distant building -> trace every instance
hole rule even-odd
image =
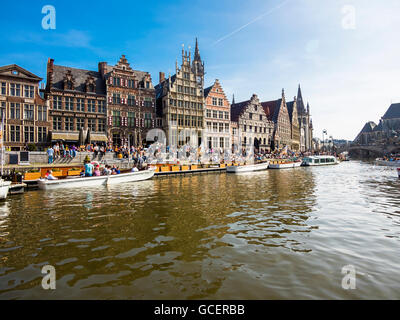
[[[67,143],[79,144],[89,142],[106,143],[108,140],[106,134],[106,121],[107,117],[106,102],[107,93],[105,84],[100,72],[55,65],[53,59],[49,59],[47,65],[47,81],[44,95],[50,104],[50,119],[52,122],[51,141],[63,141]]]
[[[48,143],[48,136],[51,126],[48,113],[48,106],[46,102],[39,94],[39,83],[43,79],[17,65],[16,64],[0,67],[0,101],[1,113],[0,117],[4,119],[5,128],[4,129],[4,146],[14,151],[18,151],[22,150],[29,145],[33,145],[38,149],[44,149]]]
[[[157,112],[157,116],[162,118],[162,127],[166,133],[167,145],[181,146],[187,143],[198,146],[202,144],[205,111],[204,106],[204,63],[201,59],[198,43],[196,38],[195,54],[192,62],[191,53],[186,52],[182,48],[182,61],[180,69],[176,61],[176,74],[165,79],[165,73],[160,72],[160,83],[156,86]]]
[[[156,127],[155,98],[155,90],[152,83],[151,75],[147,72],[133,70],[124,55],[123,55],[115,66],[111,66],[104,62],[99,63],[99,73],[106,86],[107,100],[107,116],[108,120],[107,132],[109,143],[115,146],[128,145],[137,147],[145,145],[147,132]]]
[[[296,97],[294,97],[294,101],[288,102],[287,101],[287,106],[289,115],[289,119],[291,124],[291,150],[296,151],[300,151],[300,129],[299,118],[298,114],[297,101]]]
[[[292,148],[292,128],[288,109],[286,103],[284,92],[282,89],[282,98],[280,99],[261,103],[268,118],[274,125],[272,143],[272,149],[280,149],[287,146],[287,147]]]
[[[205,138],[208,149],[215,148],[232,149],[230,121],[231,117],[230,112],[230,103],[227,98],[218,79],[217,79],[212,86],[205,89],[204,88],[205,104],[206,113],[205,118],[206,129]]]
[[[261,152],[265,152],[270,151],[271,140],[273,136],[274,124],[268,117],[268,115],[259,100],[256,94],[253,94],[250,100],[237,103],[232,103],[231,110],[231,118],[233,129],[233,140],[239,142],[238,148],[242,148],[250,146],[254,146],[255,149]]]
[[[370,121],[365,124],[363,128],[354,141],[356,143],[365,145],[382,143],[391,142],[388,140],[398,140],[400,136],[400,102],[395,104],[391,104],[390,106],[384,115],[380,120],[378,126],[374,121]]]
[[[312,151],[313,147],[313,142],[312,144],[313,136],[313,125],[312,123],[309,104],[307,102],[307,108],[305,107],[302,95],[301,87],[299,85],[297,97],[297,111],[299,119],[300,133],[300,151],[304,152],[305,151]]]

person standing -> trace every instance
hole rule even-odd
[[[48,164],[52,164],[54,159],[54,149],[50,146],[47,151],[48,159]]]
[[[85,177],[92,177],[93,175],[94,166],[88,161],[86,161],[84,166],[85,172]]]

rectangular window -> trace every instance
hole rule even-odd
[[[119,104],[121,103],[121,99],[120,94],[113,93],[113,104]]]
[[[105,132],[105,119],[98,119],[98,132]]]
[[[88,102],[88,112],[95,113],[96,111],[96,106],[95,108],[96,102],[97,101],[89,99]]]
[[[72,117],[69,117],[65,118],[65,130],[68,131],[73,131],[74,129],[74,119]]]
[[[207,128],[208,132],[211,132],[212,130],[212,123],[211,122],[207,122]]]
[[[219,133],[222,133],[224,130],[224,124],[223,123],[219,123]]]
[[[84,99],[77,99],[77,111],[80,112],[85,112],[84,101]]]
[[[217,106],[217,98],[213,97],[212,100],[212,105]]]
[[[47,141],[47,128],[45,127],[38,127],[38,141],[39,143],[43,143]]]
[[[33,143],[34,141],[34,127],[30,127],[26,126],[24,128],[24,138],[25,138],[24,142],[27,143]]]
[[[150,98],[146,97],[144,101],[144,107],[152,107],[152,98]]]
[[[183,92],[183,87],[180,85],[178,85],[178,92],[181,93]]]
[[[66,97],[65,100],[65,109],[68,111],[73,111],[74,109],[74,107],[73,98],[69,97]]]
[[[128,95],[128,106],[134,106],[136,105],[135,96],[131,95]]]
[[[179,126],[183,126],[184,122],[182,113],[181,115],[180,113],[178,116],[178,124]]]
[[[56,110],[61,110],[62,108],[62,98],[59,96],[54,96],[53,99],[53,109]]]
[[[213,111],[213,118],[217,119],[218,117],[218,112],[217,111]]]
[[[21,85],[19,84],[15,84],[11,83],[10,86],[10,96],[14,96],[19,97],[21,96]]]
[[[34,98],[34,86],[30,86],[26,85],[24,86],[25,92],[25,97],[28,98]]]
[[[146,113],[145,116],[145,128],[151,128],[152,126],[152,114],[150,113]]]
[[[12,125],[10,127],[10,134],[9,141],[12,142],[20,142],[20,134],[21,134],[20,130],[20,126],[16,126]]]
[[[189,108],[190,107],[190,103],[187,101],[185,101],[184,104],[185,108]]]
[[[224,148],[224,138],[222,137],[220,137],[220,148]]]
[[[89,128],[91,132],[96,132],[96,119],[88,119],[88,128]]]
[[[115,127],[119,127],[121,123],[121,120],[120,111],[114,111],[112,112],[113,116],[113,126]]]
[[[62,129],[62,122],[61,117],[53,117],[53,129],[57,131],[61,131]]]
[[[223,119],[224,117],[223,112],[221,111],[219,111],[219,119]]]
[[[253,114],[251,113],[249,113],[249,119],[252,120],[253,118]]]
[[[131,127],[135,127],[135,112],[128,112],[128,126]]]
[[[192,127],[196,127],[197,123],[197,117],[196,116],[192,116],[192,121],[191,125]]]
[[[223,106],[223,99],[219,98],[218,100],[218,104],[219,106]]]
[[[6,82],[1,82],[1,86],[0,91],[1,89],[0,94],[2,95],[6,95],[7,93],[6,86]]]
[[[203,117],[198,117],[198,127],[202,128],[203,126]]]
[[[24,107],[24,120],[29,120],[33,121],[34,119],[34,105],[29,105],[25,104]]]
[[[5,119],[6,117],[6,102],[1,102],[0,117],[0,119],[3,119],[3,115]]]
[[[229,133],[229,123],[225,123],[225,132],[228,133]]]
[[[83,127],[84,129],[84,118],[78,118],[76,119],[77,131],[80,131]]]
[[[18,103],[10,103],[10,119],[20,119],[20,104]]]
[[[214,122],[213,125],[213,132],[218,132],[218,123]]]
[[[224,112],[224,116],[225,120],[229,120],[229,112]]]
[[[38,106],[38,121],[47,121],[47,107],[45,106]]]
[[[98,103],[98,112],[101,113],[106,114],[106,110],[105,101],[103,100],[99,100]]]
[[[113,81],[113,85],[116,86],[120,86],[121,81],[120,78],[115,78],[114,76]]]
[[[183,107],[183,101],[179,100],[178,101],[178,107]]]
[[[211,118],[211,110],[207,110],[206,113],[207,118]]]
[[[146,89],[149,89],[150,87],[150,82],[148,81],[146,81]]]

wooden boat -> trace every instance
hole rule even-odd
[[[306,157],[303,159],[302,166],[318,166],[331,165],[335,165],[339,163],[336,158],[337,157],[331,156],[308,156],[310,157]]]
[[[40,189],[45,190],[50,190],[64,188],[96,187],[94,186],[121,184],[151,179],[155,173],[155,168],[149,168],[151,169],[136,172],[122,173],[123,174],[105,176],[83,177],[79,177],[77,178],[71,177],[67,179],[52,180],[42,179],[38,181],[38,185]]]
[[[267,170],[269,165],[269,162],[265,162],[263,163],[255,164],[251,165],[235,166],[231,166],[227,167],[227,172],[230,173],[239,173],[250,172]]]
[[[300,161],[287,161],[289,162],[284,162],[270,163],[269,168],[270,169],[281,169],[296,168],[301,166],[302,162]]]
[[[396,159],[397,160],[386,160],[379,158],[374,162],[378,165],[381,165],[395,167],[399,167],[400,165],[400,160]]]
[[[0,179],[0,200],[2,200],[6,199],[9,191],[10,185],[11,187],[11,182],[9,181],[5,181],[2,179]]]

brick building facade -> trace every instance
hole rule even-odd
[[[204,70],[204,64],[201,60],[197,39],[196,40],[195,54],[192,62],[191,57],[191,52],[187,53],[182,48],[182,63],[179,69],[176,61],[176,74],[166,79],[164,73],[160,72],[160,82],[156,87],[157,111],[157,115],[162,118],[162,127],[166,135],[167,145],[180,146],[189,143],[193,146],[198,146],[202,144],[204,125]]]
[[[4,117],[4,144],[6,148],[15,151],[19,151],[31,145],[40,150],[46,147],[51,124],[49,121],[48,106],[45,100],[40,97],[39,92],[39,84],[42,79],[30,72],[15,64],[2,67],[0,67],[0,102],[1,112],[0,117]]]
[[[67,143],[79,144],[83,144],[90,139],[90,142],[107,143],[106,130],[106,121],[107,117],[106,106],[106,88],[103,80],[101,76],[98,72],[55,65],[53,59],[49,59],[47,66],[47,82],[44,94],[50,105],[50,119],[52,122],[51,141],[63,141]]]
[[[207,148],[214,148],[231,149],[232,147],[230,121],[231,118],[230,113],[230,103],[227,98],[218,79],[217,79],[212,86],[204,89],[205,103],[205,111],[206,109],[205,120],[206,129],[205,132],[205,140]]]
[[[155,90],[152,83],[151,75],[147,72],[133,70],[123,54],[118,63],[114,66],[110,66],[104,62],[99,63],[99,73],[101,77],[106,85],[108,127],[107,131],[109,142],[114,145],[128,145],[136,147],[145,145],[147,132],[156,126],[155,99]]]

